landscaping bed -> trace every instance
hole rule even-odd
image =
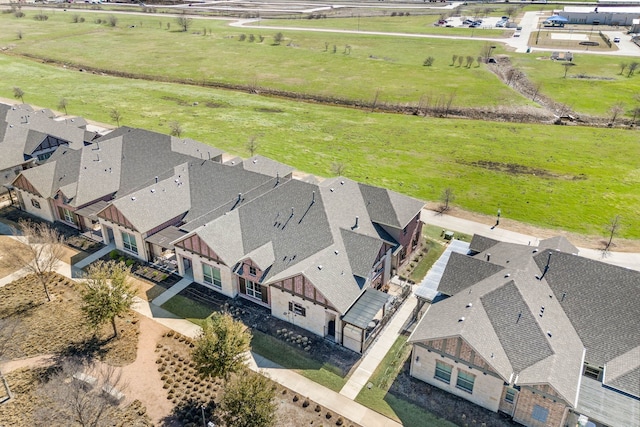
[[[195,427],[203,424],[203,406],[206,420],[220,423],[214,413],[216,407],[224,391],[224,382],[219,379],[202,379],[196,371],[195,364],[191,359],[192,340],[179,334],[169,331],[161,339],[156,348],[157,357],[156,362],[161,378],[164,383],[163,387],[167,392],[167,397],[175,406],[173,417],[185,427]],[[272,383],[276,393],[277,409],[277,420],[275,424],[280,427],[295,427],[308,425],[341,426],[357,427],[356,424],[326,409],[280,385]]]

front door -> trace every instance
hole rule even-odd
[[[185,273],[189,272],[191,268],[192,264],[190,259],[188,258],[183,258],[183,265]]]
[[[112,228],[110,227],[105,227],[107,234],[107,242],[105,243],[113,243],[115,242],[114,237],[114,233]]]
[[[331,337],[335,338],[335,320],[333,319],[328,322],[328,330],[327,335]]]

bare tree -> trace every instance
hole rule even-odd
[[[252,158],[257,150],[258,146],[257,136],[255,135],[251,135],[248,140],[246,147],[249,152]]]
[[[26,246],[27,250],[23,253],[17,251],[13,254],[20,262],[28,272],[34,274],[43,287],[48,301],[52,300],[48,287],[48,282],[51,274],[60,262],[64,255],[64,240],[60,233],[45,223],[36,223],[28,221],[20,221],[19,226],[22,236],[28,244]]]
[[[455,200],[455,196],[452,188],[448,187],[443,190],[443,191],[440,199],[442,203],[439,208],[439,213],[443,213],[450,209],[450,203],[451,203]]]
[[[474,60],[473,56],[469,55],[467,56],[466,57],[466,68],[470,68],[474,61]]]
[[[67,111],[68,101],[64,97],[60,99],[58,103],[58,109],[64,110],[65,115],[67,115]]]
[[[24,97],[25,93],[21,88],[16,86],[16,87],[13,88],[14,98],[18,99],[19,98],[23,104],[24,102]]]
[[[11,339],[19,323],[19,319],[15,318],[8,318],[0,319],[0,361],[2,360],[6,347],[8,343]],[[6,396],[5,400],[0,400],[0,405],[4,401],[9,400],[13,398],[13,394],[7,380],[0,369],[0,380],[2,383],[5,390]]]
[[[170,121],[169,124],[170,132],[171,136],[181,137],[183,131],[182,127],[179,122],[175,121]]]
[[[176,17],[176,21],[177,25],[181,28],[182,32],[187,32],[191,26],[193,21],[191,20],[193,19],[183,15],[180,16]]]
[[[102,367],[76,359],[63,360],[61,365],[42,385],[37,391],[41,401],[34,415],[35,420],[43,425],[62,425],[77,424],[84,427],[104,427],[113,425],[114,412],[120,400],[127,388],[120,369],[106,365]]]
[[[431,56],[429,56],[423,61],[423,65],[426,66],[432,66],[435,60],[435,58]]]
[[[110,118],[115,121],[118,127],[120,126],[120,121],[122,118],[122,116],[120,112],[117,108],[113,108],[110,112]]]
[[[535,85],[537,86],[534,87],[534,91],[532,95],[532,101],[536,102],[536,98],[540,91],[542,87],[542,82],[539,83]]]
[[[614,238],[618,232],[621,226],[620,221],[620,216],[616,215],[610,222],[606,227],[606,231],[608,235],[608,241],[604,242],[603,240],[603,247],[601,250],[603,259],[609,255],[612,244]]]
[[[619,64],[620,68],[620,73],[618,74],[622,75],[627,67],[628,67],[628,63],[626,62],[622,62]]]
[[[274,39],[274,43],[275,45],[279,45],[284,41],[284,37],[283,33],[279,32],[275,34]]]
[[[464,60],[464,58],[461,54],[459,57],[458,55],[458,67],[461,67]]]
[[[346,169],[346,165],[342,162],[333,162],[331,165],[331,172],[336,175],[339,176],[343,175]]]
[[[562,65],[564,68],[564,76],[562,77],[566,78],[569,68],[570,68],[576,65],[575,63],[571,62],[567,62],[565,61]]]
[[[635,61],[629,64],[629,70],[627,74],[627,77],[629,77],[633,76],[635,72],[638,68],[640,65],[640,63]]]
[[[453,56],[452,54],[452,64],[451,64],[452,66],[455,65],[456,62],[458,58],[458,55],[454,54]]]
[[[617,118],[620,114],[624,112],[624,105],[622,102],[618,102],[611,106],[612,107],[608,110],[611,116],[611,125],[614,125]]]

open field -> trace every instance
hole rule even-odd
[[[322,96],[370,102],[377,96],[380,103],[418,103],[423,96],[439,97],[455,94],[457,105],[488,106],[534,105],[499,81],[486,67],[475,64],[469,68],[451,65],[452,53],[476,59],[486,42],[409,39],[403,39],[402,43],[384,36],[284,31],[285,39],[280,46],[273,45],[273,37],[279,30],[256,30],[228,27],[228,21],[194,19],[191,32],[179,32],[174,17],[117,15],[117,28],[95,23],[97,19],[108,20],[109,14],[85,13],[86,22],[71,24],[73,14],[57,11],[50,12],[48,21],[36,21],[28,15],[36,12],[27,11],[27,17],[18,19],[9,14],[0,14],[0,24],[3,28],[0,46],[10,46],[9,53],[26,54],[84,67],[89,67],[110,72],[117,71],[159,78],[190,80],[196,83],[211,82],[249,87],[263,87]],[[425,67],[422,62],[428,55],[436,58],[432,67]],[[243,34],[248,38],[244,41],[238,41]],[[249,41],[252,32],[256,40]],[[16,39],[19,31],[23,39]],[[259,36],[266,38],[259,43]]]
[[[291,165],[302,171],[323,176],[331,175],[332,164],[336,162],[345,164],[345,176],[375,185],[384,186],[424,200],[437,200],[445,187],[452,187],[456,196],[455,204],[466,209],[493,215],[499,206],[504,217],[551,228],[560,228],[584,234],[602,235],[604,226],[615,214],[621,214],[624,225],[620,237],[640,238],[640,228],[631,226],[640,222],[640,173],[637,162],[640,152],[637,132],[632,130],[502,123],[371,113],[358,110],[295,102],[228,91],[216,91],[200,87],[106,77],[49,66],[22,59],[0,56],[0,81],[8,82],[0,88],[0,96],[12,97],[12,86],[20,86],[25,92],[25,102],[55,108],[62,96],[68,100],[69,113],[108,123],[110,110],[115,107],[122,112],[122,124],[168,133],[168,121],[175,120],[182,124],[187,136],[235,154],[247,156],[246,142],[252,134],[258,137],[258,153]]]

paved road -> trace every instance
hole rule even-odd
[[[502,225],[494,228],[489,225],[460,218],[425,209],[421,217],[424,223],[435,225],[444,229],[461,232],[467,234],[478,234],[496,239],[502,241],[523,244],[537,245],[541,239],[537,236],[526,235],[506,229]],[[610,252],[608,256],[603,259],[601,251],[587,248],[578,248],[580,256],[635,270],[640,271],[640,253]]]

